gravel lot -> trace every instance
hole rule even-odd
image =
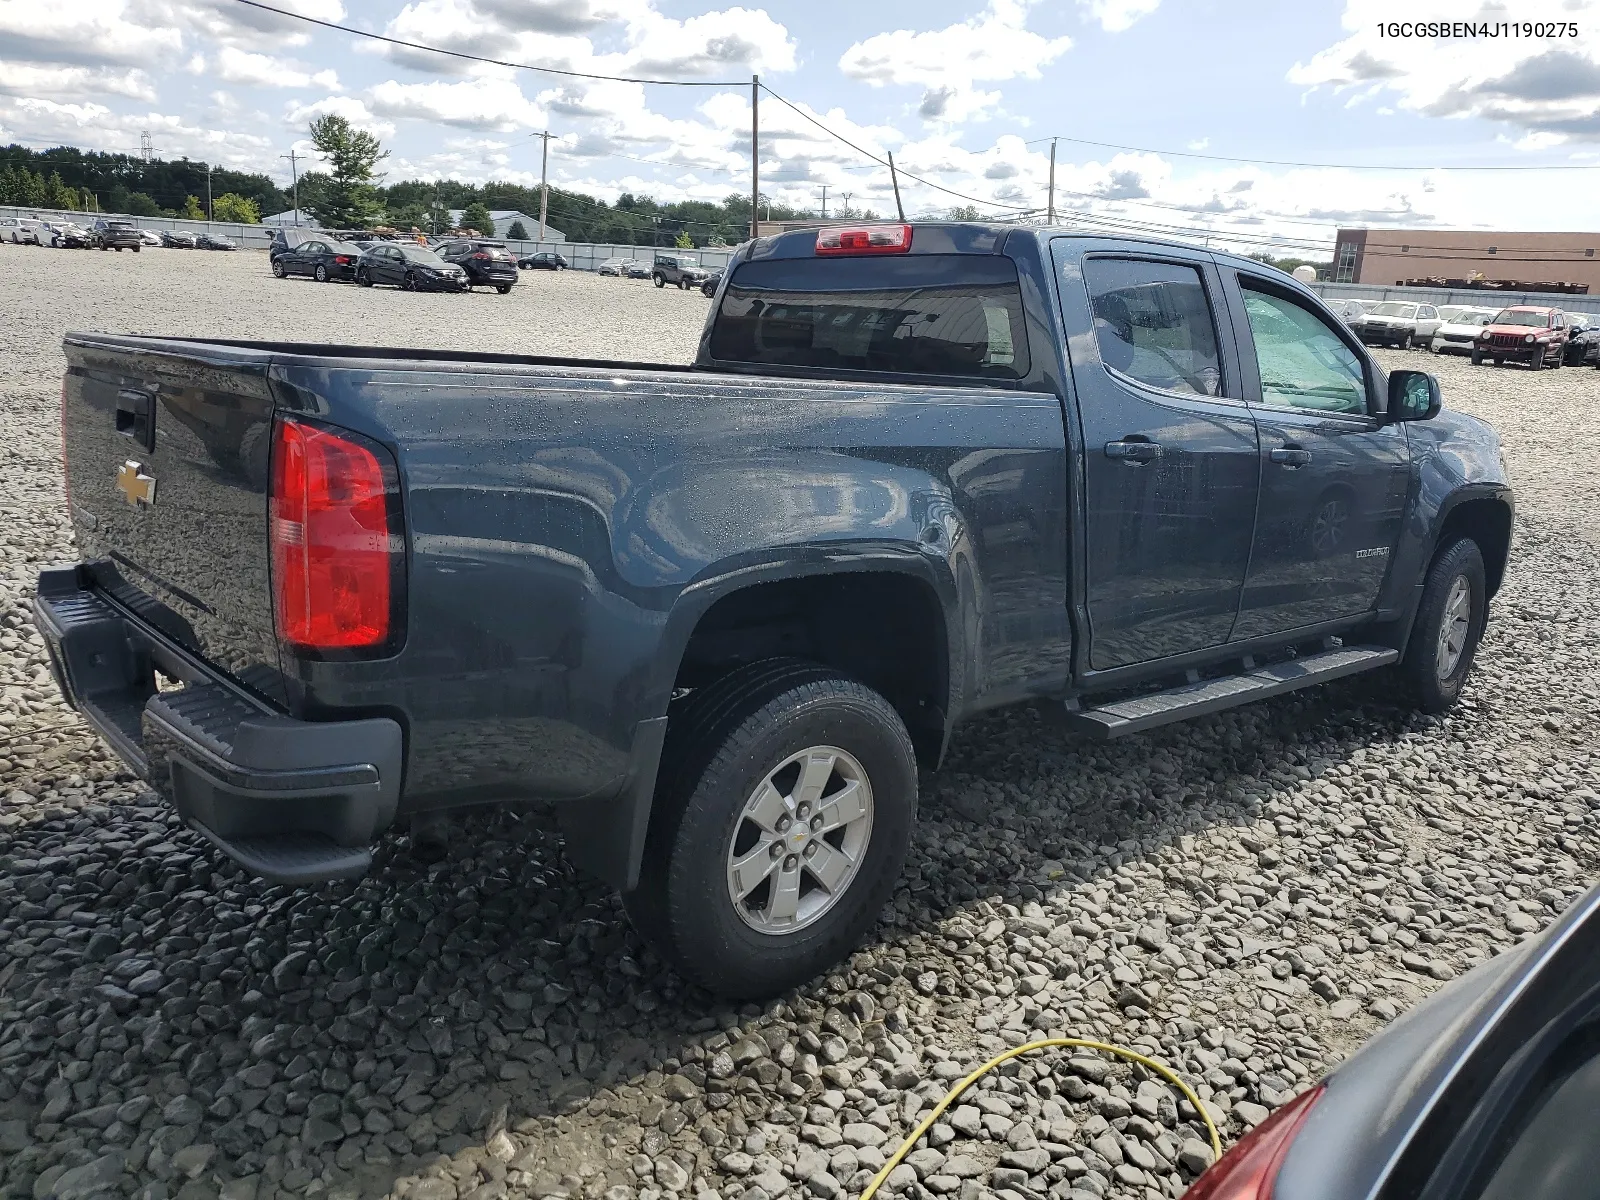
[[[1449,402],[1499,422],[1521,494],[1516,549],[1465,703],[1448,720],[1418,718],[1388,704],[1381,680],[1354,680],[1101,747],[1070,742],[1030,708],[968,726],[925,806],[906,877],[874,938],[844,967],[781,1003],[730,1010],[687,988],[641,947],[606,891],[573,876],[552,837],[506,814],[473,819],[444,863],[421,863],[399,839],[366,881],[293,892],[245,879],[142,789],[60,703],[25,608],[37,567],[72,557],[57,460],[60,336],[69,327],[688,360],[707,303],[697,295],[575,273],[526,275],[512,295],[424,296],[271,279],[262,254],[72,252],[0,247],[7,349],[0,361],[0,913],[0,1197],[330,1197],[821,1200],[857,1193],[921,1111],[981,1057],[1035,1035],[1077,1035],[1133,1045],[1187,1073],[1232,1139],[1441,982],[1545,925],[1595,876],[1600,510],[1595,463],[1569,451],[1600,436],[1600,372],[1499,370],[1393,352],[1386,359],[1438,369]],[[1067,1199],[1176,1196],[1210,1156],[1195,1116],[1139,1072],[1065,1055],[1015,1064],[989,1077],[893,1178],[900,1195]]]

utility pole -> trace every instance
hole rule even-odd
[[[142,160],[147,163],[153,160],[156,152],[153,143],[152,134],[147,130],[141,132],[141,147],[140,151]]]
[[[760,81],[758,74],[753,74],[751,88],[752,125],[751,178],[751,198],[752,208],[750,230],[750,236],[753,241],[758,235],[759,225],[759,131],[758,108]]]
[[[1055,225],[1055,209],[1054,202],[1057,140],[1052,137],[1050,146],[1048,196],[1047,207],[1047,224]]]
[[[843,205],[840,212],[841,218],[848,218],[850,215],[849,201],[853,193],[843,193]]]
[[[294,224],[298,227],[300,223],[297,184],[297,156],[292,146],[291,151],[286,155],[279,155],[280,159],[286,158],[291,162],[292,185],[292,202],[294,217]]]
[[[888,151],[887,154],[896,204],[898,219],[904,223],[905,218],[898,182],[897,173],[894,163],[892,151]]]
[[[206,211],[208,224],[212,223],[213,217],[212,186],[212,166],[208,161],[207,166],[207,202]]]
[[[828,185],[821,185],[821,220],[827,221],[827,197]]]
[[[548,146],[551,135],[547,129],[540,135],[542,140],[541,190],[539,224],[539,242],[544,242],[546,235],[546,224],[548,204],[548,188],[547,179],[548,157]]]

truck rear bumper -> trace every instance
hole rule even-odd
[[[371,866],[371,842],[393,819],[400,793],[403,739],[399,723],[387,718],[314,723],[288,717],[259,702],[92,587],[79,567],[44,570],[33,603],[34,619],[47,645],[51,670],[64,695],[131,768],[146,779],[188,823],[250,871],[274,882],[296,885],[361,875]],[[156,668],[184,685],[172,691],[157,691]]]

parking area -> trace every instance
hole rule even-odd
[[[106,254],[1,246],[0,469],[0,1195],[463,1200],[764,1200],[853,1197],[950,1083],[990,1054],[1038,1035],[1119,1042],[1172,1065],[1197,1086],[1228,1138],[1236,1137],[1427,992],[1544,925],[1595,878],[1600,788],[1600,465],[1576,450],[1600,434],[1600,370],[1495,368],[1418,352],[1378,351],[1382,362],[1436,370],[1447,402],[1497,424],[1520,496],[1512,564],[1462,707],[1440,720],[1392,706],[1379,678],[1360,678],[1103,745],[1069,740],[1042,706],[998,713],[966,727],[923,802],[909,867],[875,934],[846,965],[779,1002],[730,1009],[685,986],[633,937],[614,898],[564,864],[557,838],[507,812],[472,818],[443,862],[422,862],[397,838],[366,880],[295,892],[250,880],[166,813],[60,702],[26,609],[38,567],[73,558],[58,455],[61,336],[68,328],[687,362],[709,303],[700,294],[582,272],[524,272],[512,293],[421,294],[272,278],[264,252]],[[1139,1069],[1043,1056],[993,1072],[890,1180],[889,1195],[1066,1199],[1177,1196],[1210,1157],[1199,1121]]]

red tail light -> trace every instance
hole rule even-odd
[[[1270,1200],[1274,1182],[1292,1141],[1324,1089],[1320,1085],[1307,1091],[1279,1109],[1236,1144],[1184,1193],[1184,1200]]]
[[[471,256],[474,260],[488,261],[492,259],[493,255],[485,251],[478,251]]]
[[[270,523],[275,622],[280,640],[301,652],[390,650],[400,631],[399,602],[403,597],[402,534],[398,518],[398,484],[392,468],[386,470],[384,452],[349,433],[338,434],[294,420],[280,419],[274,429]]]
[[[335,260],[337,264],[346,265],[354,261],[352,257],[343,255],[337,255]]]
[[[819,230],[815,250],[818,255],[858,255],[908,252],[911,246],[912,226],[905,224],[887,224],[857,227],[836,227]]]

